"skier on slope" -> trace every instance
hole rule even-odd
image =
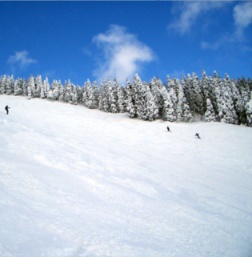
[[[200,139],[199,133],[196,133],[195,136]]]
[[[5,108],[6,112],[7,116],[9,113],[9,109],[11,108],[7,105],[6,106]]]

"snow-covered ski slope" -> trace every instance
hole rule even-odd
[[[148,122],[128,118],[127,114],[112,114],[68,104],[38,99],[28,100],[24,97],[0,95],[0,257],[163,257],[252,257],[252,128],[220,123],[170,123],[162,121]],[[4,108],[7,104],[11,107],[10,114],[6,115]],[[196,132],[200,134],[201,140],[195,137]],[[170,125],[170,134],[165,128]]]

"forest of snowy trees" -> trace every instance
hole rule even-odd
[[[61,81],[55,80],[50,84],[47,78],[43,81],[41,75],[35,77],[31,75],[28,80],[21,78],[14,79],[14,76],[7,76],[5,75],[0,77],[0,94],[27,96],[29,99],[37,97],[54,101],[58,101],[67,102],[73,104],[82,104],[91,109],[98,109],[105,112],[118,113],[128,112],[130,118],[136,118],[151,121],[158,119],[173,122],[189,122],[198,119],[208,122],[219,121],[234,124],[244,124],[248,126],[252,126],[252,101],[251,97],[252,85],[252,80],[243,78],[236,80],[231,80],[227,73],[223,79],[215,71],[213,76],[208,76],[203,70],[201,79],[194,73],[180,79],[167,77],[166,85],[159,79],[155,77],[148,83],[142,81],[140,77],[136,74],[131,83],[128,79],[125,86],[119,85],[116,79],[104,81],[101,85],[87,80],[82,87],[74,85],[70,80],[66,82],[62,85]]]

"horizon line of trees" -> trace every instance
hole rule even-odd
[[[119,85],[116,79],[103,81],[99,87],[96,81],[92,83],[88,78],[83,86],[76,86],[69,80],[62,85],[61,80],[53,80],[51,85],[46,77],[43,82],[41,74],[35,77],[31,75],[28,80],[21,78],[14,79],[14,75],[8,76],[4,75],[0,77],[0,94],[27,96],[28,99],[37,98],[66,102],[73,104],[82,104],[91,109],[98,109],[105,112],[116,113],[122,113],[127,112],[131,118],[136,118],[151,121],[158,119],[173,122],[190,122],[199,118],[207,122],[224,122],[232,124],[243,124],[248,126],[252,126],[252,80],[243,78],[231,80],[227,73],[223,79],[215,71],[213,76],[208,76],[204,70],[200,79],[195,73],[189,74],[181,79],[167,77],[167,81],[165,85],[159,78],[154,77],[149,83],[142,81],[140,77],[136,74],[131,83],[128,79],[125,86]]]

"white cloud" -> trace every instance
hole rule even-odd
[[[237,37],[242,39],[243,37],[243,32],[246,27],[252,23],[252,2],[244,2],[246,3],[242,3],[235,6],[233,12],[234,21],[236,26],[236,30],[235,34]]]
[[[168,28],[174,30],[180,34],[184,34],[190,31],[192,26],[196,21],[199,16],[206,12],[214,9],[221,8],[228,2],[226,1],[219,2],[215,1],[196,1],[191,2],[187,1],[189,2],[184,2],[178,6],[180,7],[175,10],[176,15],[179,11],[179,18],[174,20],[171,24],[168,25]]]
[[[139,73],[143,64],[151,61],[154,59],[154,55],[151,49],[147,46],[139,41],[135,35],[127,33],[124,27],[116,25],[112,25],[109,30],[104,33],[101,33],[94,37],[93,41],[100,47],[101,47],[104,53],[104,57],[103,60],[99,60],[99,68],[93,72],[99,82],[105,79],[111,78],[112,80],[115,76],[120,83],[125,83],[127,78],[131,79],[135,73]]]
[[[252,25],[252,3],[250,2],[244,2],[236,5],[233,9],[233,16],[235,28],[234,31],[228,34],[223,35],[218,39],[214,42],[211,43],[204,41],[201,42],[201,48],[204,49],[210,49],[215,50],[230,43],[243,43],[243,45],[239,48],[243,51],[251,51],[251,47],[244,45],[246,42],[246,36],[244,36],[244,31],[251,23]],[[251,44],[251,37],[248,39]]]
[[[17,65],[21,68],[27,67],[29,65],[37,62],[36,60],[28,57],[29,53],[28,52],[24,50],[24,51],[15,52],[15,54],[10,56],[9,57],[7,62],[12,65]]]
[[[207,49],[216,50],[220,48],[221,46],[227,43],[233,42],[234,41],[232,37],[230,37],[230,38],[225,35],[221,36],[217,41],[210,43],[205,41],[201,41],[201,48],[205,50]]]

